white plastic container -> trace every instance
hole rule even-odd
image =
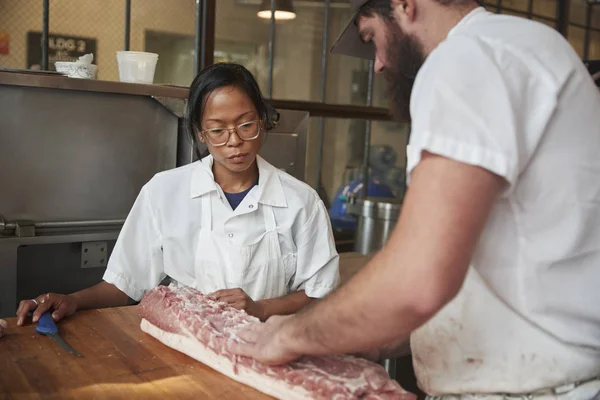
[[[56,71],[62,74],[66,75],[71,78],[88,79],[96,79],[97,70],[97,66],[93,64],[83,64],[75,62],[60,62],[56,61],[55,64]]]
[[[124,82],[149,84],[153,84],[155,70],[158,58],[158,54],[153,53],[129,51],[117,51],[117,58],[120,81]]]

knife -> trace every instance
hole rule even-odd
[[[36,327],[36,332],[48,336],[64,349],[68,352],[78,357],[84,357],[75,350],[59,336],[57,327],[52,317],[50,312],[45,312],[40,318]]]

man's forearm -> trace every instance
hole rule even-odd
[[[296,313],[310,303],[311,303],[312,299],[306,295],[304,291],[301,290],[282,297],[257,301],[262,310],[262,320],[265,320],[274,315],[288,315]]]
[[[385,247],[345,285],[321,302],[285,322],[281,329],[280,338],[294,354],[310,354],[353,353],[383,346],[392,342],[406,340],[411,332],[423,324],[455,296],[461,288],[474,250],[498,194],[505,183],[503,179],[483,169],[441,157],[424,153],[421,161],[412,174],[412,184],[406,195],[399,221]]]
[[[394,267],[394,262],[385,251],[376,255],[369,264],[354,277],[350,282],[328,297],[327,302],[318,302],[299,314],[283,329],[290,343],[294,343],[294,350],[301,354],[313,354],[350,353],[382,346],[392,342],[407,340],[411,332],[427,320],[431,315],[430,311],[420,307],[412,296],[413,292],[390,284],[389,274],[383,271]],[[402,290],[406,294],[403,301],[399,301],[396,295],[395,305],[385,293],[397,293]],[[366,293],[379,293],[379,295],[365,296]],[[400,303],[405,303],[404,307],[396,307]]]

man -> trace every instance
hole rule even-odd
[[[387,356],[410,337],[413,361],[419,385],[427,394],[445,399],[472,398],[592,399],[600,396],[600,135],[600,95],[583,64],[564,38],[547,26],[524,19],[488,13],[471,0],[350,1],[358,11],[333,50],[363,56],[375,55],[375,69],[388,78],[393,112],[400,115],[410,100],[412,131],[407,153],[407,174],[410,184],[399,221],[386,246],[348,283],[322,301],[295,316],[272,319],[239,332],[246,344],[229,344],[232,351],[270,363],[288,362],[304,354],[352,353],[382,348]]]

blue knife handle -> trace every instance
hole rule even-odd
[[[58,333],[57,327],[52,317],[50,312],[46,312],[41,316],[39,320],[36,328],[36,332],[43,334],[49,334]]]

